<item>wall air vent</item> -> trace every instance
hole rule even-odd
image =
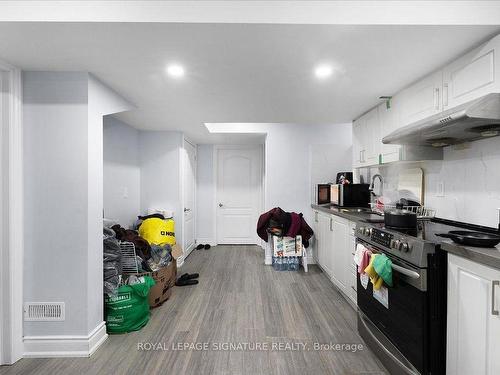
[[[65,321],[65,306],[64,302],[28,302],[24,304],[24,321]]]
[[[450,116],[443,118],[438,121],[442,124],[445,124],[453,120],[454,119]]]

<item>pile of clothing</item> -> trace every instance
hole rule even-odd
[[[104,293],[109,296],[115,296],[118,288],[122,281],[121,253],[120,242],[129,242],[134,245],[137,258],[138,273],[158,271],[160,268],[165,267],[172,261],[172,249],[170,244],[157,244],[151,243],[140,235],[136,230],[126,229],[118,224],[114,224],[111,228],[104,227],[103,232],[103,237],[104,257],[103,261],[104,273]],[[150,220],[159,220],[162,218],[157,215],[152,215],[145,217],[139,217],[141,223]],[[171,234],[169,231],[168,235],[170,240]]]
[[[303,244],[306,249],[309,245],[309,241],[314,233],[303,217],[302,213],[298,214],[294,212],[289,213],[284,211],[280,208],[276,207],[265,213],[260,216],[257,225],[257,233],[261,239],[267,242],[269,233],[278,236],[296,237],[297,235],[301,235]]]
[[[378,290],[385,284],[390,287],[393,287],[392,272],[392,261],[384,254],[380,254],[374,253],[362,244],[358,243],[356,249],[354,256],[354,261],[358,268],[358,273],[362,276],[367,276],[373,285],[373,290]]]
[[[103,257],[104,255],[103,264],[104,286],[104,294],[108,296],[115,296],[116,292],[121,280],[121,276],[122,272],[121,267],[121,251],[119,243],[115,236],[114,230],[105,227],[103,231]]]

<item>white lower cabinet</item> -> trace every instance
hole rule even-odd
[[[332,243],[331,216],[320,211],[319,216],[319,228],[318,235],[319,239],[318,254],[318,262],[324,271],[331,277],[332,273]]]
[[[316,253],[317,251],[316,261],[331,280],[341,291],[355,303],[356,299],[355,289],[356,279],[355,268],[353,264],[353,254],[355,246],[354,233],[355,223],[341,217],[315,210],[313,213],[315,218],[313,228],[315,235]]]
[[[349,222],[349,256],[347,264],[348,276],[348,291],[347,295],[356,306],[357,304],[357,266],[354,261],[354,256],[356,248],[355,229],[355,222]]]
[[[449,254],[448,259],[448,291],[447,314],[447,375],[469,375],[474,374],[489,375],[500,374],[500,317],[499,313],[500,307],[500,271],[471,261],[461,257]]]

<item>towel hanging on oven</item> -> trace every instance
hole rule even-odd
[[[392,279],[392,261],[384,254],[371,254],[370,262],[364,271],[368,274],[373,285],[374,290],[379,290],[384,282],[389,286],[393,286]]]
[[[356,250],[354,256],[354,261],[357,266],[358,273],[361,275],[365,273],[365,269],[368,265],[369,264],[372,253],[369,249],[359,242],[356,247]]]
[[[376,259],[376,258],[380,256],[379,254],[372,254],[368,265],[364,270],[365,273],[370,277],[370,281],[372,282],[374,291],[375,290],[379,290],[381,287],[383,283],[383,279],[378,275],[373,266],[373,264]]]
[[[392,261],[384,254],[379,254],[379,256],[374,259],[373,266],[376,272],[383,280],[387,285],[391,287],[393,286],[392,275]]]

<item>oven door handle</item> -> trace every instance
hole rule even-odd
[[[404,275],[414,279],[418,279],[420,278],[420,274],[418,272],[408,269],[404,267],[399,266],[395,264],[392,264],[392,269]]]

